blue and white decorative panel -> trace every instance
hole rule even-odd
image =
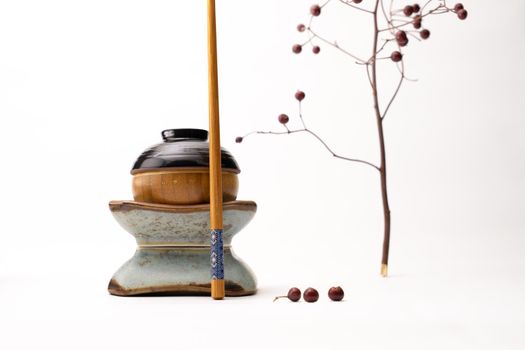
[[[211,229],[211,253],[210,258],[212,279],[215,280],[219,279],[220,280],[224,279],[224,268],[223,235],[223,230],[215,230]]]

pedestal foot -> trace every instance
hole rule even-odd
[[[133,257],[118,270],[109,283],[108,290],[113,295],[123,296],[146,295],[150,294],[179,295],[210,295],[211,291],[210,278],[210,259],[209,248],[139,248]],[[231,248],[224,248],[226,296],[230,297],[251,295],[256,293],[256,280],[249,267],[236,257]]]

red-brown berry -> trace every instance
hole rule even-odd
[[[457,12],[458,19],[459,18],[461,20],[465,20],[467,18],[468,14],[467,10],[463,9],[462,9]]]
[[[297,26],[297,30],[300,32],[304,32],[306,30],[306,26],[303,24],[298,24]]]
[[[295,94],[295,98],[299,101],[300,101],[304,100],[305,96],[305,93],[302,91],[298,90]]]
[[[292,50],[294,53],[299,54],[302,52],[302,45],[298,44],[294,44],[296,45],[293,45]]]
[[[354,3],[357,4],[361,3],[363,1],[361,0],[353,0]]]
[[[409,41],[407,36],[406,32],[401,30],[401,31],[396,32],[395,35],[396,40],[399,46],[403,47],[407,45]]]
[[[243,137],[237,137],[235,140],[236,143],[242,143],[243,139]]]
[[[411,16],[414,12],[414,10],[413,6],[409,5],[408,5],[404,7],[403,12],[406,16]]]
[[[313,288],[308,288],[304,291],[303,296],[303,298],[306,302],[311,303],[316,302],[319,298],[319,294],[317,290]]]
[[[300,289],[294,287],[289,289],[287,296],[290,301],[295,302],[299,301],[301,297],[301,293]]]
[[[295,302],[299,301],[301,297],[301,290],[295,287],[291,287],[293,288],[290,288],[287,295],[279,296],[275,297],[273,301],[275,302],[276,301],[283,298],[288,298],[290,301]]]
[[[329,298],[333,301],[337,301],[335,302],[341,301],[344,297],[344,292],[342,288],[338,286],[339,287],[333,287],[329,289],[328,294]]]
[[[459,11],[463,9],[464,9],[464,7],[462,3],[458,3],[454,5],[454,11],[458,12]]]
[[[289,121],[289,117],[285,114],[281,114],[280,116],[279,114],[278,120],[280,123],[284,125],[288,123]]]
[[[407,35],[405,31],[399,30],[401,31],[396,32],[395,35],[396,41],[402,41],[407,39]]]
[[[321,50],[319,46],[315,46],[312,48],[312,52],[315,54],[319,54]]]
[[[314,16],[319,16],[321,13],[321,7],[318,5],[312,5],[310,9],[310,13]]]
[[[401,52],[397,51],[393,51],[395,52],[392,52],[391,56],[390,56],[392,61],[397,62],[401,61],[402,60],[402,56]]]
[[[420,15],[416,15],[418,16],[415,16],[413,21],[413,25],[415,29],[420,29],[422,24],[422,17]]]
[[[430,37],[430,31],[426,29],[422,29],[424,30],[421,30],[420,35],[421,38],[426,40],[427,39]]]
[[[419,13],[421,10],[420,5],[416,3],[416,4],[413,5],[414,13]]]

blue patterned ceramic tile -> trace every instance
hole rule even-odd
[[[223,235],[223,230],[215,230],[211,229],[211,250],[210,255],[211,271],[212,279],[224,279],[224,268]]]

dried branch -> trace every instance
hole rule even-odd
[[[404,81],[412,81],[405,75],[405,67],[402,50],[409,42],[407,34],[418,40],[429,38],[431,32],[426,29],[420,29],[422,19],[431,15],[445,14],[451,12],[456,14],[460,20],[466,19],[468,14],[461,3],[456,4],[453,8],[449,8],[445,0],[439,0],[435,7],[427,11],[434,0],[428,0],[421,8],[418,4],[406,5],[402,8],[394,9],[394,0],[390,0],[388,12],[384,0],[373,0],[373,11],[357,6],[355,0],[339,0],[338,3],[373,15],[373,29],[372,54],[368,60],[363,59],[343,48],[335,41],[331,41],[316,33],[312,28],[314,17],[321,15],[321,9],[333,1],[327,0],[321,5],[313,5],[310,10],[311,14],[308,26],[302,24],[297,27],[301,33],[307,30],[308,40],[302,44],[295,44],[292,51],[298,54],[302,52],[302,47],[318,39],[356,61],[355,63],[364,66],[371,89],[374,103],[374,115],[376,120],[379,139],[380,161],[380,166],[364,160],[337,155],[322,138],[307,127],[303,117],[301,101],[305,98],[304,92],[298,91],[295,98],[299,101],[299,115],[303,128],[290,130],[287,125],[289,118],[285,115],[279,116],[279,120],[286,130],[282,132],[266,131],[256,131],[246,134],[244,138],[253,134],[287,135],[297,133],[307,133],[314,137],[333,157],[370,166],[379,171],[381,182],[381,194],[383,206],[384,222],[384,235],[382,257],[381,274],[386,277],[388,268],[391,222],[387,185],[387,175],[386,152],[383,123],[400,91]],[[379,80],[377,67],[379,63],[389,59],[395,62],[400,75],[394,91],[387,104],[385,109],[381,111],[378,85]],[[380,55],[386,48],[393,41],[397,42],[397,51],[393,51],[390,56]],[[380,28],[379,21],[379,16],[383,16],[386,23],[386,28]],[[412,24],[416,30],[401,30]],[[321,49],[315,45],[313,51],[316,55]],[[242,142],[243,138],[238,136],[237,142]],[[414,34],[419,32],[419,37]]]
[[[353,8],[370,14],[373,14],[373,12],[366,9],[362,8],[350,3],[348,0],[338,0],[343,4]]]
[[[249,136],[256,134],[267,135],[287,135],[299,133],[307,133],[311,135],[321,143],[328,152],[332,154],[332,156],[339,159],[362,164],[370,166],[379,171],[381,169],[376,165],[370,162],[364,160],[342,156],[334,152],[330,146],[315,132],[305,127],[301,129],[297,129],[291,130],[285,125],[286,131],[281,132],[271,131],[253,131],[243,136],[241,140],[245,139]]]
[[[381,119],[384,120],[390,108],[398,94],[401,88],[403,81],[406,79],[404,73],[404,65],[402,61],[401,64],[402,68],[400,70],[400,78],[394,93],[388,103],[387,106],[383,112],[382,115]]]
[[[391,38],[389,39],[384,39],[384,43],[383,44],[378,50],[376,53],[376,55],[380,53],[386,46],[388,44],[393,41],[394,41],[396,40]]]
[[[308,31],[313,37],[314,38],[310,38],[309,42],[315,38],[316,38],[331,46],[335,48],[346,55],[352,58],[361,63],[366,63],[367,61],[358,57],[357,56],[342,48],[336,43],[338,42],[331,42],[323,37],[322,37],[312,30],[311,27],[308,27]]]

